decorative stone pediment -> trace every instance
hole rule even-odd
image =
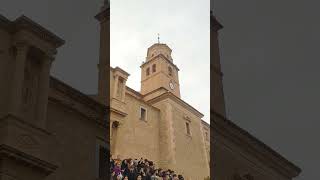
[[[18,139],[19,146],[23,147],[21,148],[31,149],[35,149],[39,148],[39,143],[37,139],[31,135],[25,134],[23,134],[19,136]]]

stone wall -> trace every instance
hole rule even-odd
[[[165,123],[167,124],[166,128],[168,128],[168,134],[164,134],[161,136],[165,137],[169,147],[173,151],[169,153],[173,155],[172,160],[164,164],[165,168],[170,168],[174,169],[178,173],[184,175],[185,178],[194,180],[203,179],[209,176],[209,167],[207,154],[205,150],[205,146],[204,141],[201,120],[201,118],[190,111],[178,103],[170,99],[165,99],[153,105],[161,110],[161,117],[167,117]],[[190,125],[190,134],[187,134],[186,125],[187,121]]]
[[[114,113],[111,117],[111,122],[118,121],[120,122],[120,124],[116,131],[117,131],[117,137],[112,137],[112,141],[116,141],[116,149],[113,153],[114,157],[121,156],[121,158],[135,158],[140,159],[141,157],[146,158],[158,163],[159,157],[159,128],[158,130],[160,113],[159,110],[147,104],[143,101],[138,99],[128,94],[125,98],[125,109],[127,114],[125,117],[117,116]],[[147,113],[146,120],[140,120],[140,107],[145,108]]]

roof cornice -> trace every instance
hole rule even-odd
[[[50,79],[50,87],[53,91],[52,90],[52,94],[49,94],[49,99],[53,102],[59,103],[64,105],[76,111],[90,119],[94,120],[99,124],[100,124],[105,127],[109,125],[106,118],[108,117],[109,110],[110,108],[101,103],[89,96],[85,94],[84,94],[68,85],[57,79],[51,76]]]
[[[141,68],[147,64],[148,64],[156,59],[158,58],[156,57],[161,57],[166,61],[177,69],[178,72],[180,70],[174,63],[167,59],[168,58],[163,55],[163,54],[159,54],[155,56],[150,59],[142,64],[140,67]]]
[[[168,98],[176,102],[184,107],[188,109],[192,112],[197,116],[200,118],[202,118],[204,115],[193,107],[178,97],[174,95],[174,94],[170,92],[168,92],[161,94],[161,95],[147,101],[148,103],[153,104]]]
[[[5,144],[1,144],[0,147],[0,159],[2,159],[6,158],[22,162],[33,168],[40,170],[40,172],[44,173],[44,174],[48,175],[54,172],[58,167],[58,166],[49,162],[45,161],[33,156],[14,148],[6,145]]]
[[[250,153],[259,159],[263,159],[267,162],[271,164],[270,166],[276,171],[286,176],[291,178],[295,177],[299,175],[301,171],[301,169],[268,146],[253,136],[248,132],[238,126],[231,121],[227,119],[221,114],[215,112],[211,112],[211,117],[212,119],[210,127],[213,128],[213,132],[223,135],[230,140],[234,141],[235,143],[239,144],[254,153]]]
[[[114,72],[118,71],[122,73],[127,76],[130,76],[130,74],[121,68],[117,66],[114,68],[110,67],[110,69]]]
[[[35,35],[41,39],[52,44],[57,48],[65,44],[65,41],[53,33],[43,27],[37,23],[33,21],[27,17],[23,15],[19,17],[15,20],[11,21],[4,17],[5,16],[0,15],[0,27],[2,27],[8,31],[9,32],[13,34],[19,31],[24,30],[28,31]]]

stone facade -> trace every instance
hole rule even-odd
[[[180,93],[178,75],[178,69],[171,57],[171,49],[165,44],[158,43],[153,45],[148,49],[146,61],[141,66],[141,92],[138,92],[126,86],[126,82],[130,75],[119,67],[111,68],[110,73],[111,123],[110,129],[111,135],[111,152],[114,158],[138,158],[143,157],[154,161],[159,167],[172,169],[181,174],[188,179],[203,179],[209,176],[209,138],[209,125],[202,120],[203,115],[180,98]]]
[[[0,15],[0,134],[0,179],[11,180],[33,179],[38,180],[62,180],[77,179],[81,180],[98,179],[110,179],[106,176],[108,167],[107,161],[109,138],[106,132],[109,128],[107,106],[65,84],[57,79],[50,76],[50,70],[58,48],[64,44],[63,40],[27,17],[23,16],[11,21]],[[100,14],[107,14],[107,8],[103,8]]]

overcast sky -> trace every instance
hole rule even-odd
[[[319,57],[320,27],[319,19],[320,15],[319,6],[319,1],[290,1],[268,0],[259,1],[245,0],[215,0],[214,7],[216,16],[224,26],[220,33],[220,43],[222,67],[224,74],[224,87],[229,118],[234,122],[242,127],[302,168],[302,175],[295,180],[313,180],[320,179],[319,169],[320,151],[319,141],[320,133],[319,129],[320,125],[319,117],[320,97],[319,71],[320,63]]]
[[[111,2],[111,64],[113,67],[118,66],[122,68],[130,74],[128,81],[128,86],[140,92],[140,64],[145,60],[147,48],[157,41],[157,35],[159,32],[161,43],[166,43],[173,50],[172,54],[174,63],[179,67],[180,89],[182,99],[197,109],[205,115],[203,119],[209,122],[210,94],[210,69],[209,65],[210,61],[209,42],[209,0],[187,0],[189,1],[177,0],[173,1],[169,0],[138,0],[134,1],[124,0],[116,0]],[[99,23],[93,18],[98,12],[104,0],[75,0],[71,1],[59,0],[30,0],[26,1],[18,0],[2,0],[0,3],[0,13],[12,20],[21,15],[24,14],[48,29],[59,35],[66,40],[66,44],[59,49],[56,61],[53,63],[52,74],[60,79],[85,93],[92,94],[96,93],[97,89],[97,70],[99,47]]]
[[[130,74],[127,85],[135,90],[140,91],[140,87],[141,75],[140,66],[145,59],[148,47],[157,42],[157,34],[160,33],[160,43],[166,43],[172,50],[173,62],[180,68],[179,75],[181,98],[204,114],[204,118],[209,124],[210,118],[210,65],[210,25],[209,27],[210,4],[209,0],[139,0],[134,1],[122,0],[111,1],[111,63],[112,67],[119,66]]]

